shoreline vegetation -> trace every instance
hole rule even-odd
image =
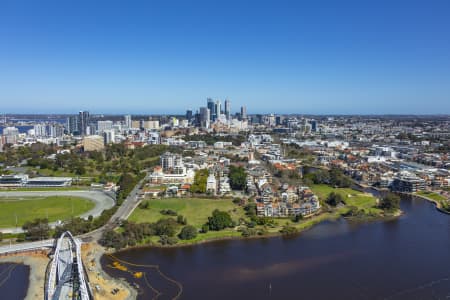
[[[110,238],[111,242],[102,245],[114,247],[116,251],[138,247],[155,247],[159,248],[188,246],[223,240],[266,238],[281,236],[294,236],[320,223],[327,221],[334,221],[342,217],[351,222],[369,222],[399,217],[403,213],[397,207],[382,209],[380,201],[371,194],[362,192],[349,188],[337,188],[322,184],[315,184],[310,187],[323,204],[320,212],[310,216],[297,218],[282,218],[260,217],[249,214],[248,207],[230,199],[175,198],[145,200],[135,210],[124,224],[112,232]],[[231,223],[218,230],[213,230],[205,227],[215,209],[228,214],[231,218]],[[198,231],[189,238],[185,239],[180,237],[180,233],[184,227],[192,226]],[[327,198],[332,193],[338,194],[342,202],[332,206],[326,204]],[[162,226],[174,226],[169,232],[157,233],[153,232],[147,235],[141,232],[151,231]],[[122,247],[119,241],[121,235],[137,237],[131,241],[122,241]],[[164,219],[168,222],[160,222]]]
[[[442,213],[450,215],[450,204],[443,204],[444,201],[450,202],[447,199],[439,194],[432,192],[424,191],[420,191],[422,192],[417,192],[413,194],[412,195],[430,202],[434,204],[437,210]]]

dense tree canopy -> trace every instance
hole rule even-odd
[[[316,170],[305,175],[305,179],[310,180],[315,184],[327,184],[333,186],[344,188],[350,187],[352,183],[351,179],[345,175],[343,173],[340,169],[336,168],[332,168],[331,170]]]
[[[216,209],[217,210],[214,210],[211,217],[208,217],[208,221],[207,224],[209,229],[217,231],[222,230],[228,227],[233,227],[233,222],[231,217],[229,213],[227,212]]]
[[[397,195],[393,193],[389,193],[384,197],[381,199],[379,206],[380,208],[386,211],[392,211],[396,210],[400,208],[400,197]]]
[[[26,222],[22,227],[25,233],[25,236],[27,240],[35,241],[38,240],[44,240],[49,238],[50,236],[50,228],[49,224],[48,219],[44,218],[38,218],[34,220]]]
[[[194,183],[191,185],[190,190],[193,193],[204,193],[206,192],[206,188],[208,175],[208,170],[206,169],[201,169],[196,172],[194,179]]]
[[[183,227],[179,235],[179,238],[183,240],[189,240],[195,238],[197,235],[197,230],[194,226],[188,225]]]
[[[246,188],[246,179],[247,175],[245,169],[242,167],[230,166],[229,179],[230,177],[230,185],[232,189],[237,190],[242,190]]]
[[[326,200],[326,203],[332,206],[336,206],[341,203],[345,204],[345,201],[341,194],[333,192],[331,192],[328,196]]]

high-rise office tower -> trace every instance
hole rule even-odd
[[[231,112],[231,104],[230,100],[226,99],[225,102],[225,113],[227,120],[230,120]]]
[[[210,122],[210,110],[206,107],[201,107],[200,110],[200,121],[201,127],[208,128],[209,128]]]
[[[220,100],[217,100],[215,103],[215,119],[212,121],[216,121],[220,116],[221,112],[221,104]]]
[[[129,129],[132,128],[132,120],[131,115],[125,115],[124,118],[125,122],[125,126]]]
[[[76,135],[80,134],[79,131],[79,119],[77,115],[72,115],[74,116],[69,116],[67,119],[66,130],[67,128],[67,133]]]
[[[242,120],[246,120],[247,118],[247,113],[246,106],[242,106],[241,109],[241,118]]]
[[[80,135],[87,135],[87,129],[89,125],[90,121],[90,115],[88,111],[80,111],[78,117],[78,121],[79,131]]]
[[[212,98],[207,98],[207,107],[209,110],[210,114],[209,119],[210,117],[210,121],[215,121],[216,117],[215,104]]]
[[[192,110],[187,110],[186,113],[186,118],[189,122],[192,118],[193,116],[193,114]]]
[[[316,132],[317,130],[317,121],[313,119],[310,121],[311,126],[311,130],[312,132]]]

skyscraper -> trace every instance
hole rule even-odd
[[[206,107],[201,107],[200,110],[200,121],[201,127],[208,128],[209,128],[210,124],[210,110]]]
[[[67,126],[66,124],[67,133],[77,135],[79,135],[79,120],[78,116],[74,115],[73,116],[69,116],[67,119]]]
[[[132,128],[132,120],[131,115],[125,115],[124,117],[125,121],[125,125],[128,129]]]
[[[34,125],[34,132],[36,137],[46,137],[48,136],[47,127],[45,124],[38,124]]]
[[[230,120],[231,110],[231,103],[227,98],[225,101],[225,113],[227,120]]]
[[[241,118],[242,120],[246,120],[247,118],[247,113],[246,106],[242,106],[241,109]]]
[[[215,105],[213,99],[209,98],[207,98],[207,107],[209,110],[209,119],[212,121],[214,121],[216,117]]]
[[[192,110],[187,110],[186,113],[186,118],[189,122],[192,118],[193,116],[193,114]]]
[[[215,121],[220,117],[221,111],[221,104],[220,100],[217,100],[215,103],[215,116],[214,120],[211,121]]]
[[[87,129],[89,125],[90,119],[90,115],[88,111],[80,111],[78,117],[78,121],[79,131],[80,135],[87,135]]]

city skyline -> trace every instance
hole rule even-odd
[[[109,113],[184,113],[185,108],[203,103],[206,97],[230,99],[236,108],[245,103],[253,113],[358,114],[433,114],[450,112],[450,62],[449,57],[450,45],[444,37],[448,34],[450,5],[444,1],[426,3],[422,1],[362,3],[356,1],[312,3],[258,2],[212,4],[207,2],[164,4],[136,2],[128,6],[113,2],[78,2],[74,4],[41,1],[37,3],[4,2],[0,11],[0,98],[2,102],[2,113],[69,113],[81,109]]]

